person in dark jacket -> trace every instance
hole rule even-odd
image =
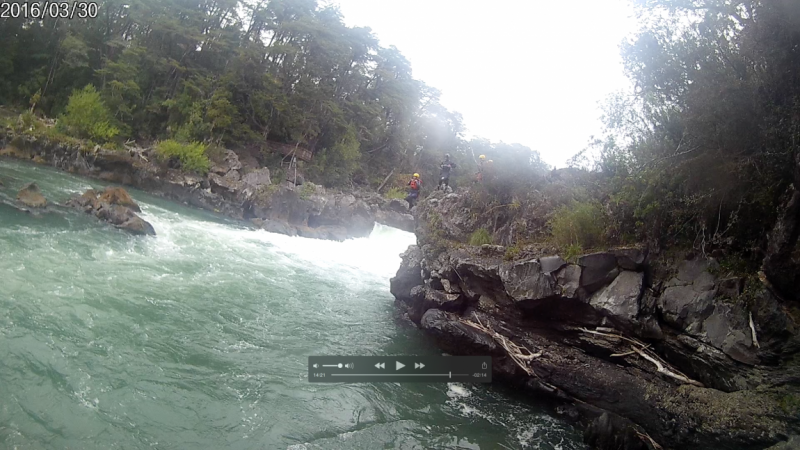
[[[405,199],[409,204],[409,209],[413,207],[418,199],[421,187],[422,184],[418,173],[414,173],[412,179],[408,182],[409,190],[409,194]]]
[[[449,180],[451,173],[452,169],[456,168],[456,164],[450,160],[450,155],[445,153],[445,158],[440,167],[440,178],[439,183],[437,189],[446,191],[449,186]]]

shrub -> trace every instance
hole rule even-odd
[[[182,168],[187,171],[194,171],[202,174],[206,174],[210,168],[210,161],[205,153],[206,146],[198,142],[183,144],[173,140],[166,140],[158,143],[156,147],[157,154],[163,159],[177,158],[180,160]]]
[[[480,228],[471,234],[469,240],[469,244],[477,246],[481,245],[490,244],[492,243],[492,238],[488,231],[484,228]]]
[[[405,191],[405,190],[396,187],[392,187],[385,195],[386,198],[391,199],[405,199],[406,195],[407,195]]]
[[[513,260],[519,255],[521,251],[519,246],[515,245],[512,246],[508,247],[507,247],[504,255],[504,259],[508,261],[512,261]]]
[[[75,90],[69,98],[65,113],[58,120],[57,126],[60,130],[76,137],[89,139],[99,142],[106,142],[112,139],[119,133],[119,129],[112,125],[112,117],[95,88],[90,84],[82,90]]]
[[[299,195],[301,199],[306,200],[316,193],[316,186],[313,184],[308,182],[303,184],[301,189]]]
[[[563,258],[568,262],[572,263],[576,263],[579,255],[583,254],[583,249],[580,244],[571,244],[563,248]]]
[[[20,114],[15,125],[15,131],[20,132],[24,132],[33,131],[38,123],[34,114],[30,111],[26,111]]]
[[[557,245],[566,250],[571,246],[578,246],[583,249],[591,248],[602,243],[605,221],[601,206],[594,202],[574,202],[570,205],[563,206],[556,211],[550,222],[553,237]]]

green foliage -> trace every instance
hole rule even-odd
[[[493,240],[489,232],[484,228],[479,228],[470,235],[469,242],[470,245],[477,246],[488,244],[492,244]]]
[[[205,153],[207,146],[197,142],[185,144],[172,140],[160,141],[156,146],[156,151],[160,158],[165,159],[177,158],[180,162],[183,170],[206,174],[210,168],[210,162]]]
[[[87,85],[83,90],[75,90],[69,98],[65,113],[59,118],[57,123],[60,131],[81,138],[90,139],[97,142],[106,142],[112,139],[119,133],[118,129],[111,124],[112,117],[93,85]]]
[[[553,237],[556,244],[563,249],[567,249],[571,246],[579,246],[586,249],[595,247],[603,242],[604,223],[605,221],[601,206],[597,203],[581,202],[573,202],[572,204],[558,208],[550,222]]]
[[[303,184],[301,189],[299,195],[301,199],[307,200],[313,195],[316,193],[316,188],[313,184],[309,183],[304,183],[306,184]]]
[[[17,120],[13,127],[18,133],[35,131],[34,130],[41,127],[41,125],[38,121],[33,113],[29,111],[25,111],[19,115]]]
[[[800,395],[793,393],[788,393],[783,396],[779,399],[779,404],[781,408],[786,414],[794,416],[800,412]]]
[[[407,196],[407,192],[404,189],[396,187],[393,187],[387,191],[383,196],[389,199],[403,199]]]
[[[743,276],[747,276],[757,271],[760,261],[754,264],[752,261],[748,261],[738,254],[735,254],[718,258],[719,268],[715,269],[710,269],[713,275],[720,277]]]
[[[427,193],[437,184],[439,165],[445,152],[458,164],[450,183],[456,188],[470,185],[476,171],[475,154],[489,153],[509,175],[501,178],[524,187],[542,161],[527,147],[463,140],[464,125],[460,115],[442,106],[439,91],[413,78],[410,62],[395,48],[383,48],[368,28],[349,28],[336,8],[315,0],[269,0],[252,7],[237,0],[218,2],[187,0],[159,2],[157,11],[137,5],[121,8],[101,3],[103,21],[5,21],[0,29],[0,101],[54,117],[62,115],[59,132],[101,143],[123,136],[146,141],[170,139],[180,142],[206,142],[228,147],[257,147],[269,141],[298,146],[314,153],[304,173],[308,179],[326,186],[349,187],[354,183],[375,188],[392,169],[398,174],[420,173]],[[99,92],[79,91],[92,82]],[[90,108],[74,107],[77,102],[91,103]],[[388,184],[404,190],[407,176],[398,185]]]
[[[328,186],[345,186],[349,185],[353,174],[359,166],[361,156],[360,149],[360,144],[353,128],[348,126],[343,136],[331,147],[323,150],[315,156],[308,170],[308,175]]]
[[[606,136],[591,146],[597,157],[594,167],[609,177],[610,234],[616,237],[633,236],[639,239],[657,239],[662,246],[674,244],[745,248],[762,245],[761,240],[774,223],[781,195],[792,180],[793,156],[798,136],[800,101],[800,57],[795,50],[800,43],[800,36],[796,32],[800,10],[789,2],[759,2],[746,0],[734,6],[722,0],[699,2],[657,0],[637,3],[643,26],[636,36],[623,46],[622,54],[627,73],[638,89],[634,95],[623,92],[610,97],[605,109]]]
[[[564,247],[562,251],[564,252],[563,257],[565,261],[572,263],[576,263],[578,256],[582,255],[585,252],[580,244],[570,244]]]
[[[504,255],[504,259],[508,261],[512,261],[516,258],[517,258],[521,251],[520,247],[516,245],[506,247]]]

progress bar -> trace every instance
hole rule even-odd
[[[492,359],[488,356],[404,356],[310,356],[308,363],[308,377],[310,382],[332,383],[353,382],[449,382],[454,381],[472,383],[490,383],[492,375]]]
[[[455,376],[456,377],[464,377],[471,376],[468,374],[455,374],[450,373],[446,374],[332,374],[329,376],[352,377],[360,377],[358,376],[367,377],[380,376],[403,377],[426,376],[442,376],[451,378]]]

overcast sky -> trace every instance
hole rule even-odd
[[[635,30],[635,19],[627,0],[575,0],[567,2],[556,0],[499,0],[487,1],[441,0],[331,0],[340,5],[346,25],[370,27],[383,46],[395,45],[411,63],[414,77],[442,91],[442,102],[447,108],[460,112],[470,135],[508,143],[520,143],[539,151],[548,164],[562,167],[567,159],[585,147],[591,135],[600,133],[598,102],[614,91],[629,84],[622,71],[619,46],[624,37]]]

